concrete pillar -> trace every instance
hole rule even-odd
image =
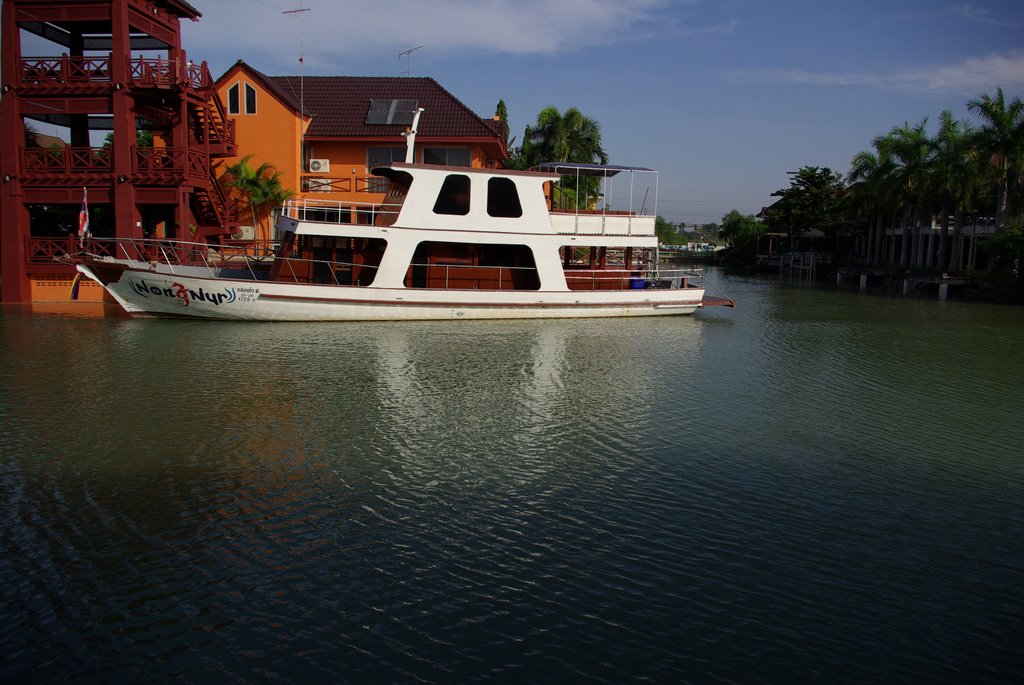
[[[859,288],[861,292],[865,292],[867,290],[868,276],[867,272],[863,272],[860,276],[859,283]]]
[[[946,301],[948,294],[948,288],[949,284],[944,282],[939,284],[938,296],[940,301]]]
[[[903,282],[903,294],[905,295],[909,294],[912,288],[911,283],[909,278],[905,278]]]

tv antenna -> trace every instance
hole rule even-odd
[[[407,69],[402,73],[406,76],[411,76],[411,54],[415,51],[420,49],[424,47],[423,45],[400,52],[398,55],[399,60],[403,57],[405,57],[407,62]]]
[[[281,11],[282,14],[295,16],[299,18],[300,38],[300,53],[299,57],[300,69],[300,118],[304,120],[305,115],[304,110],[304,13],[310,11],[311,8],[307,8],[303,7],[303,0],[300,0],[298,9],[286,10]],[[300,126],[303,124],[300,120]]]

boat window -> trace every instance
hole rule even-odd
[[[405,287],[456,290],[539,290],[540,282],[533,253],[528,246],[512,244],[478,244],[425,241],[418,245],[407,273],[405,281]]]
[[[518,218],[523,214],[515,182],[507,178],[491,178],[488,182],[487,211],[489,216],[495,217]]]
[[[454,174],[446,177],[436,200],[433,210],[435,214],[458,215],[465,215],[469,214],[470,196],[470,180],[468,176],[460,174]]]
[[[370,286],[374,281],[386,247],[386,241],[382,239],[352,237],[300,236],[297,241],[297,250],[288,258],[281,257],[275,262],[271,275],[273,280],[301,283],[315,283],[329,285],[358,286]]]

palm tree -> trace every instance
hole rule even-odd
[[[280,181],[281,174],[272,163],[265,162],[254,169],[248,161],[254,156],[250,154],[243,157],[237,162],[227,167],[222,178],[226,187],[236,199],[248,206],[252,223],[257,229],[257,237],[269,237],[269,231],[263,232],[263,220],[271,216],[272,210],[294,195],[293,191],[284,189]]]
[[[538,114],[535,128],[528,126],[524,134],[524,153],[531,165],[543,162],[607,163],[608,157],[601,144],[600,126],[594,119],[583,114],[575,107],[568,108],[563,115],[556,107],[550,106],[541,110]]]
[[[954,119],[951,111],[947,110],[941,113],[939,130],[931,142],[933,151],[930,169],[931,184],[939,202],[941,232],[936,266],[940,270],[948,270],[955,273],[959,266],[959,245],[964,213],[968,210],[980,176],[980,171],[977,165],[976,135],[968,124]],[[952,255],[950,249],[949,216],[954,215],[954,228],[952,238]]]
[[[995,98],[985,94],[967,103],[967,109],[980,117],[985,124],[980,133],[980,140],[995,172],[997,185],[996,230],[1001,229],[1006,220],[1009,198],[1020,175],[1024,164],[1024,102],[1017,96],[1007,105],[1002,88],[998,88]]]
[[[892,188],[896,166],[887,148],[876,143],[876,152],[863,151],[854,156],[847,179],[850,184],[851,198],[855,205],[859,206],[865,211],[868,227],[868,240],[865,250],[868,263],[875,264],[882,262],[885,222],[894,206]]]
[[[885,136],[876,137],[872,144],[879,150],[883,150],[891,156],[896,165],[894,177],[895,185],[898,189],[903,207],[901,218],[901,229],[902,233],[900,266],[905,268],[911,265],[911,252],[916,254],[912,264],[916,267],[920,266],[920,255],[919,244],[920,240],[919,211],[926,198],[926,169],[931,148],[925,129],[927,118],[923,118],[920,123],[912,127],[907,122],[901,127],[895,127]]]
[[[583,114],[575,107],[568,108],[563,115],[556,107],[548,106],[538,113],[536,126],[526,126],[523,143],[520,153],[522,168],[528,168],[544,162],[598,163],[607,164],[608,157],[601,143],[600,127],[596,120]],[[567,177],[562,180],[563,194],[571,195],[574,203],[579,196],[586,203],[596,198],[600,187],[600,178],[585,177],[580,179],[573,179],[572,184],[581,183],[578,190],[565,190],[571,185]]]

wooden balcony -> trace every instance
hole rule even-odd
[[[112,55],[101,57],[72,57],[65,54],[58,57],[22,58],[19,82],[20,88],[29,92],[92,91],[109,89],[113,87]],[[129,87],[140,88],[209,90],[213,88],[213,81],[205,62],[197,64],[186,60],[177,61],[160,58],[138,58],[128,59],[126,74]]]
[[[110,57],[71,57],[65,54],[59,57],[22,58],[21,63],[20,85],[24,88],[35,91],[56,91],[69,89],[91,91],[109,89],[112,85]]]
[[[23,168],[26,177],[33,180],[48,179],[95,174],[110,174],[112,170],[111,149],[102,147],[74,147],[66,146],[62,148],[23,148]]]
[[[38,184],[61,185],[73,180],[77,183],[82,176],[109,176],[113,171],[113,149],[106,147],[74,147],[66,146],[61,148],[23,148],[23,166],[25,179]],[[211,182],[209,158],[203,150],[191,148],[167,147],[136,148],[132,146],[132,181],[146,185],[176,185],[184,181],[193,185],[208,186]]]

